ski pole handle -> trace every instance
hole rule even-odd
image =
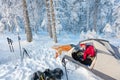
[[[21,40],[20,36],[18,36],[18,40]]]
[[[8,44],[10,44],[10,39],[7,37]]]
[[[66,66],[65,57],[63,57],[62,61],[62,65],[65,66]]]

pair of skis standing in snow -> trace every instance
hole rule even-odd
[[[23,53],[21,49],[20,39],[21,39],[19,35],[18,37],[19,45],[21,57],[22,61],[23,59],[25,56],[25,55],[30,58],[30,56],[25,48],[23,48]],[[14,53],[13,40],[8,37],[7,36],[7,41],[10,49],[11,50],[9,51]]]

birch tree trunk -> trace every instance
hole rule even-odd
[[[51,13],[52,19],[52,35],[55,42],[56,44],[57,42],[56,29],[55,18],[55,16],[53,4],[53,0],[50,0]]]
[[[94,29],[97,33],[97,8],[98,10],[97,4],[97,0],[95,0],[94,4],[95,2],[94,13],[94,17],[93,15],[94,21]]]
[[[98,19],[97,21],[98,17],[98,12],[100,0],[95,0],[95,4],[94,15],[94,29],[97,33],[97,25]]]
[[[29,42],[33,41],[32,40],[32,32],[30,27],[30,23],[28,13],[27,7],[26,0],[22,0],[23,4],[23,13],[25,21],[25,30],[28,43]]]
[[[89,28],[89,0],[87,0],[87,31]]]
[[[51,15],[50,4],[50,0],[45,0],[46,5],[47,17],[47,29],[51,38],[53,38],[52,34],[52,30],[51,21],[52,23],[51,19]]]

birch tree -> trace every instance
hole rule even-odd
[[[87,0],[86,4],[87,2],[87,30],[89,27],[89,8],[90,4],[89,6],[89,0]]]
[[[56,30],[55,21],[55,16],[53,4],[53,0],[50,0],[51,13],[52,19],[52,35],[55,42],[56,44],[57,42]]]
[[[101,0],[95,0],[95,4],[94,13],[94,20],[93,18],[94,25],[94,29],[96,33],[97,31],[97,25],[98,19],[97,21],[98,17],[98,9],[100,1]]]
[[[27,7],[26,0],[22,0],[23,4],[23,13],[25,21],[25,30],[28,43],[29,42],[33,41],[32,40],[32,32],[30,27],[30,23],[28,13]]]
[[[53,37],[52,34],[52,30],[51,21],[52,23],[51,19],[51,15],[50,4],[50,0],[45,0],[46,5],[47,17],[47,29],[51,38]]]

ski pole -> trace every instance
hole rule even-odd
[[[7,37],[8,44],[10,49],[10,52],[12,52],[11,46],[10,43],[10,39]]]
[[[10,39],[11,48],[12,52],[14,52],[14,48],[12,42],[13,44],[13,40]]]
[[[68,76],[67,71],[65,59],[63,57],[62,62],[65,69],[65,72],[67,80],[68,80]]]
[[[28,56],[30,59],[30,56],[25,48],[23,48],[23,58],[24,58],[25,53],[27,57]]]
[[[19,33],[18,32],[18,37],[19,47],[21,59],[22,62],[22,52],[21,48],[20,39]]]

